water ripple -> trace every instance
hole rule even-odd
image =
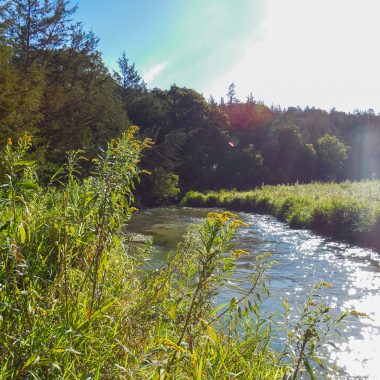
[[[272,253],[273,258],[280,263],[270,270],[270,285],[271,297],[264,305],[270,313],[281,310],[282,300],[286,297],[295,310],[304,301],[307,291],[316,283],[323,281],[331,282],[334,286],[326,291],[326,297],[330,305],[340,310],[358,310],[367,314],[371,319],[350,319],[345,326],[343,335],[338,343],[342,351],[331,351],[330,360],[336,364],[341,372],[339,379],[380,379],[380,368],[378,362],[380,355],[380,254],[370,249],[361,248],[321,237],[307,230],[294,230],[270,216],[240,213],[238,217],[249,224],[249,228],[239,231],[236,241],[238,246],[252,253],[251,257],[241,256],[237,263],[236,280],[244,282],[252,273],[253,267],[252,263],[255,255],[268,251]],[[200,221],[208,212],[204,209],[178,208],[158,208],[141,214],[131,222],[131,229],[155,237],[156,252],[160,252],[156,258],[162,260],[165,249],[174,249],[188,224]],[[236,295],[236,290],[225,288],[217,302],[226,302]]]

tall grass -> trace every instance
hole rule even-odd
[[[293,227],[300,228],[308,228],[320,233],[359,244],[380,248],[380,181],[347,182],[341,183],[318,183],[289,185],[267,186],[244,192],[228,191],[211,192],[204,194],[197,192],[189,192],[182,201],[184,205],[192,206],[221,207],[234,210],[272,214]]]
[[[307,372],[314,376],[313,363],[319,363],[324,372],[323,360],[312,361],[318,354],[316,348],[327,343],[327,332],[347,315],[330,319],[327,305],[320,302],[319,293],[325,285],[321,282],[306,300],[305,308],[299,319],[286,327],[289,338],[281,351],[275,351],[271,344],[273,337],[271,318],[260,313],[262,298],[268,294],[266,272],[271,264],[270,255],[263,255],[256,258],[250,291],[226,305],[215,307],[213,299],[234,269],[234,259],[245,252],[233,247],[232,240],[236,231],[245,225],[230,213],[211,213],[201,225],[192,226],[178,249],[161,268],[147,274],[142,269],[148,248],[138,248],[125,234],[125,224],[132,216],[133,189],[139,173],[137,167],[142,149],[150,145],[150,140],[141,141],[135,138],[136,128],[131,128],[121,139],[112,141],[96,161],[94,175],[82,181],[78,179],[82,152],[69,153],[68,162],[54,177],[47,188],[39,187],[34,170],[35,163],[24,159],[32,139],[26,135],[16,144],[9,140],[3,156],[3,166],[6,173],[1,189],[0,238],[0,379],[189,379],[295,379]],[[284,303],[285,313],[290,309]]]

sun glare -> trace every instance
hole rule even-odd
[[[244,53],[241,58],[236,60],[236,65],[223,79],[214,84],[212,93],[223,95],[228,84],[232,82],[236,83],[238,95],[243,97],[253,91],[255,95],[269,104],[315,106],[329,109],[333,107],[343,110],[350,111],[356,108],[362,109],[375,108],[380,104],[380,94],[377,90],[380,86],[380,77],[378,69],[380,65],[380,54],[376,48],[380,31],[378,16],[380,12],[380,3],[375,0],[365,0],[360,2],[352,0],[291,0],[285,1],[267,0],[265,16],[260,26],[247,41]]]

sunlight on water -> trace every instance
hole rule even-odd
[[[329,354],[330,362],[336,364],[338,372],[338,379],[380,379],[380,254],[369,249],[359,248],[318,236],[306,230],[293,230],[270,216],[240,213],[238,217],[248,223],[250,228],[239,231],[236,242],[239,247],[251,252],[252,256],[241,256],[237,263],[237,268],[233,281],[243,287],[248,287],[253,266],[252,261],[255,255],[269,251],[279,263],[271,269],[270,278],[271,298],[264,302],[264,307],[270,312],[282,311],[282,301],[286,298],[292,306],[294,314],[305,299],[305,295],[316,282],[325,281],[333,284],[332,288],[326,290],[326,298],[329,304],[339,311],[348,310],[356,310],[367,314],[371,319],[349,317],[346,321],[342,336],[334,339],[340,351],[331,348]],[[133,220],[129,230],[152,236],[155,240],[155,252],[153,261],[162,262],[165,258],[168,250],[173,250],[189,224],[199,222],[208,212],[204,209],[176,208],[159,208],[142,213]],[[236,286],[224,287],[216,301],[222,303],[227,302],[237,294]]]

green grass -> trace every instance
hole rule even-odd
[[[124,227],[134,212],[132,190],[140,172],[137,168],[141,150],[149,145],[149,141],[139,141],[134,135],[137,129],[131,129],[121,139],[112,141],[96,161],[96,172],[81,182],[77,177],[82,152],[69,152],[68,162],[46,188],[40,186],[35,175],[34,163],[23,158],[31,145],[30,136],[23,136],[16,145],[9,140],[1,161],[5,174],[0,191],[0,379],[296,379],[308,373],[314,376],[318,368],[313,367],[314,362],[323,373],[328,370],[319,350],[333,338],[326,333],[335,330],[347,313],[334,318],[329,313],[330,309],[321,297],[325,283],[317,284],[305,298],[305,307],[292,325],[288,316],[289,306],[284,302],[283,327],[288,340],[278,352],[272,348],[272,339],[277,337],[269,316],[261,312],[262,299],[269,295],[266,274],[272,263],[268,253],[255,258],[250,290],[228,304],[215,307],[213,300],[234,270],[234,259],[245,252],[232,247],[231,243],[235,232],[244,225],[230,212],[209,214],[202,224],[191,226],[177,250],[162,267],[149,273],[143,270],[149,247],[138,248],[128,237]]]
[[[295,228],[306,228],[327,235],[362,245],[380,248],[380,181],[363,181],[361,182],[326,183],[297,184],[293,185],[264,186],[247,192],[229,191],[210,192],[204,194],[194,191],[187,193],[182,202],[184,205],[198,207],[221,207],[232,210],[271,214]]]

